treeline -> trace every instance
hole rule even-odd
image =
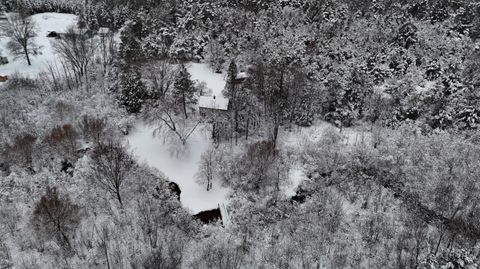
[[[363,1],[359,4],[355,1],[307,1],[287,2],[249,1],[232,3],[228,2],[189,1],[176,4],[165,2],[150,6],[132,14],[123,32],[126,42],[122,42],[123,49],[131,55],[125,54],[129,63],[140,63],[158,59],[167,59],[174,62],[206,60],[216,72],[227,71],[233,59],[239,71],[250,71],[253,78],[271,75],[276,83],[266,82],[266,87],[275,87],[275,100],[288,99],[292,106],[300,108],[303,119],[300,125],[308,125],[312,118],[321,118],[342,126],[349,126],[359,120],[379,123],[389,126],[395,126],[404,121],[416,121],[428,132],[433,129],[457,129],[462,131],[475,129],[479,118],[476,75],[478,50],[476,46],[476,32],[479,27],[476,14],[478,8],[476,2],[442,1],[438,2],[416,1]],[[281,118],[292,118],[293,112],[280,110]],[[241,6],[250,4],[263,6],[250,10]],[[241,91],[259,92],[251,88],[253,81]]]

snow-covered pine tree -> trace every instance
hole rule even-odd
[[[196,88],[194,87],[194,83],[191,79],[191,76],[187,69],[185,65],[182,64],[179,71],[174,83],[174,87],[172,93],[173,97],[177,104],[181,105],[182,112],[187,120],[188,117],[187,108],[190,105],[196,104],[197,100],[195,96]]]
[[[210,65],[211,68],[217,73],[221,73],[225,62],[225,52],[224,45],[217,39],[211,39],[208,44],[206,51],[207,55],[206,56],[207,60]]]
[[[223,94],[225,97],[232,98],[233,94],[234,96],[235,86],[235,81],[238,71],[238,69],[235,60],[232,59],[229,65],[227,73],[227,76],[225,88],[223,92]]]
[[[135,34],[136,30],[136,22],[130,21],[125,24],[125,28],[121,31],[120,36],[121,41],[119,49],[119,54],[122,59],[128,64],[133,63],[140,61],[143,57],[143,52],[141,48],[141,45],[139,40]]]
[[[136,113],[140,112],[143,104],[148,97],[146,88],[142,81],[140,72],[136,71],[127,71],[121,75],[120,80],[120,94],[119,99],[122,106],[124,106],[129,113]]]

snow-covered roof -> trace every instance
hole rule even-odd
[[[236,79],[244,79],[248,77],[248,74],[245,72],[241,72],[237,74]]]
[[[229,99],[227,98],[218,97],[214,96],[200,96],[199,101],[199,107],[202,108],[214,109],[223,110],[228,110],[228,107]]]
[[[98,34],[108,34],[110,31],[111,30],[107,27],[100,27],[98,30]]]

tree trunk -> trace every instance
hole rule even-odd
[[[420,253],[421,242],[417,241],[419,240],[417,238],[416,247],[415,263],[415,264],[414,268],[418,268],[419,263],[419,259]]]
[[[185,94],[186,93],[182,92],[182,98],[183,108],[184,114],[186,119],[188,119],[188,117],[186,107],[186,103]]]
[[[62,237],[68,248],[68,250],[71,250],[72,248],[69,240],[65,233],[62,231],[61,230],[59,227],[58,229]]]
[[[212,138],[215,142],[216,140],[216,125],[215,121],[212,125]]]
[[[276,122],[273,130],[273,135],[272,139],[274,150],[276,147],[277,141],[279,129],[279,126]]]
[[[441,232],[440,235],[438,242],[435,249],[434,255],[437,255],[441,242],[443,238],[444,233],[442,229],[440,232]]]
[[[89,92],[89,83],[88,72],[88,68],[87,66],[89,65],[85,65],[84,70],[85,81],[85,85],[87,93]]]
[[[249,132],[250,117],[248,115],[246,125],[245,140],[248,140]]]
[[[235,126],[235,144],[239,143],[238,142],[238,111],[235,106],[234,116]]]
[[[31,66],[31,63],[28,51],[26,47],[24,47],[24,51],[27,61],[28,65]]]
[[[211,190],[212,186],[211,183],[212,185],[211,180],[211,176],[210,173],[207,177],[207,191]]]
[[[120,195],[120,191],[118,189],[116,192],[117,200],[119,201],[121,209],[122,207],[123,209],[123,205],[122,200]]]
[[[108,249],[107,244],[108,243],[104,242],[104,252],[106,257],[107,269],[110,269],[110,264],[108,254]]]

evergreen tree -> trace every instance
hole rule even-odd
[[[121,41],[119,49],[119,53],[120,57],[124,60],[126,64],[134,63],[140,61],[143,57],[143,52],[141,48],[140,40],[138,38],[135,33],[138,32],[137,28],[137,23],[132,21],[126,22],[125,28],[121,31],[120,36]]]
[[[143,104],[147,97],[147,91],[145,86],[142,81],[140,72],[136,71],[128,71],[121,75],[120,82],[120,89],[121,89],[119,98],[121,103],[126,109],[130,113],[138,113],[141,109]]]
[[[175,80],[172,94],[174,99],[177,104],[181,104],[181,108],[185,118],[188,118],[187,107],[190,105],[196,104],[197,102],[195,95],[196,90],[190,74],[183,63],[180,67],[179,72]]]
[[[226,85],[223,94],[230,99],[230,106],[233,114],[232,115],[234,123],[234,132],[238,135],[239,130],[239,107],[240,109],[237,90],[238,86],[236,84],[236,79],[238,72],[237,66],[235,60],[231,60],[227,73],[227,78]],[[235,137],[237,140],[237,135]]]
[[[226,85],[223,93],[225,97],[232,98],[233,95],[234,97],[235,87],[235,81],[238,71],[237,66],[235,60],[231,60],[231,61],[228,68],[227,74]]]

